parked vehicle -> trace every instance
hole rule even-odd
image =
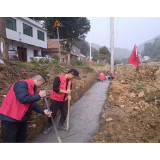
[[[39,61],[40,59],[44,60],[49,59],[49,61],[55,60],[51,57],[52,56],[46,55],[41,56],[43,55],[38,55],[35,57],[30,57],[30,59],[35,59],[33,60]]]
[[[14,50],[10,50],[8,51],[9,57],[9,59],[12,60],[18,61],[19,60],[18,51]]]
[[[39,61],[41,58],[43,61],[43,57],[40,55],[38,55],[34,57],[30,57],[30,59],[35,59],[33,60]]]
[[[44,55],[42,56],[46,59],[49,59],[50,61],[55,60],[49,55]]]

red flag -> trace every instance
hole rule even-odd
[[[128,61],[130,63],[139,67],[139,58],[137,48],[137,46],[135,45],[131,55]]]

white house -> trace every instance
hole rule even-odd
[[[148,56],[144,56],[143,59],[143,61],[146,61],[150,59],[150,57]]]
[[[43,25],[29,18],[25,17],[7,17],[6,20],[6,32],[8,44],[8,49],[9,53],[13,51],[17,52],[19,57],[19,59],[20,61],[29,62],[31,57],[39,55],[41,55],[41,48],[47,48],[47,30],[41,27]]]

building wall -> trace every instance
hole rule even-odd
[[[13,40],[24,43],[30,44],[38,47],[47,48],[47,34],[46,30],[44,30],[41,26],[41,25],[34,21],[29,19],[30,18],[20,17],[14,17],[12,18],[16,19],[16,31],[14,31],[10,29],[6,28],[6,34],[8,39]],[[32,27],[33,35],[33,37],[31,37],[27,35],[23,34],[23,23],[24,23]],[[37,36],[37,30],[39,30],[43,32],[44,34],[44,41],[38,39]]]
[[[27,44],[23,44],[23,43],[10,40],[7,40],[8,44],[8,50],[17,50],[17,46],[18,47],[26,48],[27,56],[27,62],[30,62],[30,57],[33,57],[34,55],[34,50],[37,50],[38,51],[38,55],[41,55],[41,48],[39,47],[34,46]]]

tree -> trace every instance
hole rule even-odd
[[[7,45],[8,47],[7,43],[6,30],[6,17],[0,17],[0,57],[2,57],[4,59],[8,59],[8,48]]]
[[[99,59],[105,60],[105,58],[108,63],[110,60],[110,53],[107,48],[108,47],[104,46],[100,48],[99,51]]]
[[[97,50],[95,50],[92,57],[93,57],[92,60],[96,62],[97,62],[98,59],[99,61],[99,54]]]
[[[85,55],[86,57],[87,55],[90,51],[90,48],[88,42],[87,42],[83,40],[79,39],[80,40],[74,40],[74,42],[73,43],[77,45],[80,49],[81,50],[81,54]]]
[[[75,40],[79,39],[84,40],[86,36],[84,35],[87,34],[90,29],[90,24],[89,20],[85,17],[46,17],[44,21],[44,27],[49,31],[47,32],[51,33],[57,37],[57,29],[53,27],[56,20],[57,20],[61,23],[62,27],[59,27],[59,33],[60,39],[62,39],[61,43],[63,50],[64,50],[69,54],[70,54],[71,48],[73,44],[74,40]]]

